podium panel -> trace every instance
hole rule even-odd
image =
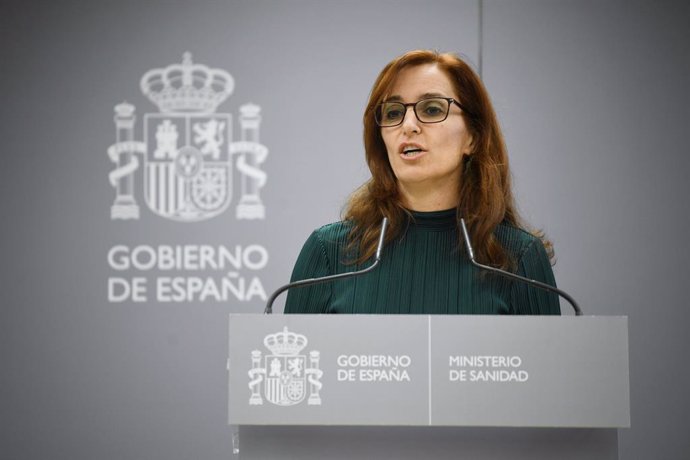
[[[229,334],[229,423],[235,425],[317,425],[462,426],[596,428],[616,428],[630,426],[627,317],[528,317],[413,315],[231,315]]]
[[[232,315],[229,322],[229,425],[239,425],[239,454],[241,459],[420,459],[569,459],[612,460],[618,457],[617,428],[630,427],[628,352],[628,326],[626,317],[595,317],[391,315]]]

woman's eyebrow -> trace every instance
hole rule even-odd
[[[444,94],[443,94],[435,92],[427,92],[429,93],[425,93],[420,96],[420,100],[423,99],[439,97],[443,98],[448,97]]]
[[[439,97],[443,98],[447,97],[446,95],[436,92],[428,92],[419,96],[419,100],[430,98],[434,98]],[[384,100],[387,102],[402,102],[403,98],[399,95],[391,95]]]
[[[403,100],[403,98],[401,96],[397,95],[393,95],[384,99],[385,102],[402,102]]]

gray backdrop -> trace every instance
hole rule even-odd
[[[361,113],[375,75],[390,58],[415,47],[457,51],[474,64],[483,63],[483,75],[505,129],[521,211],[533,225],[543,228],[555,242],[558,258],[555,273],[560,286],[575,295],[588,315],[629,315],[632,428],[621,432],[621,459],[682,458],[690,451],[687,356],[689,316],[685,292],[690,252],[683,238],[688,219],[690,161],[685,140],[690,109],[687,84],[690,79],[690,9],[684,1],[483,1],[481,29],[479,1],[161,1],[3,1],[0,7],[0,72],[3,167],[0,185],[3,247],[0,394],[0,457],[14,459],[178,459],[231,458],[230,428],[226,426],[226,317],[229,312],[261,311],[263,302],[257,296],[246,301],[108,302],[107,279],[119,274],[106,261],[113,245],[222,245],[227,247],[261,245],[269,255],[267,266],[253,273],[244,267],[241,276],[258,276],[266,292],[286,281],[302,243],[314,227],[337,219],[348,194],[367,177],[361,145]],[[179,63],[187,50],[198,63],[226,70],[235,77],[235,92],[217,111],[233,115],[234,140],[239,140],[238,107],[251,101],[262,108],[260,142],[271,151],[260,167],[269,177],[260,193],[267,212],[264,220],[236,219],[234,212],[243,178],[233,172],[233,202],[227,212],[201,223],[179,223],[153,214],[144,203],[142,169],[133,177],[141,212],[140,220],[112,220],[109,212],[116,194],[107,177],[114,168],[106,150],[116,141],[112,107],[125,100],[137,106],[135,140],[143,140],[143,114],[158,111],[139,91],[139,79],[147,70]],[[174,275],[221,278],[224,273],[181,270]],[[163,272],[142,273],[152,281]],[[130,269],[128,277],[143,275]]]

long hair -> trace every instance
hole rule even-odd
[[[503,268],[512,268],[514,262],[494,236],[494,230],[501,222],[518,227],[523,227],[513,199],[506,146],[488,94],[481,80],[468,64],[454,54],[423,50],[415,50],[398,57],[385,66],[374,83],[363,118],[365,155],[372,177],[352,194],[343,212],[343,218],[353,223],[350,235],[350,249],[357,249],[359,263],[371,258],[375,252],[381,219],[385,216],[390,220],[386,239],[388,243],[401,234],[410,217],[401,200],[396,178],[390,164],[380,128],[375,121],[375,107],[384,100],[401,69],[426,64],[435,64],[449,77],[464,109],[462,115],[472,139],[471,152],[464,156],[458,198],[458,219],[464,216],[477,259],[481,263]],[[553,258],[552,246],[540,231],[533,234],[542,239],[549,256]]]

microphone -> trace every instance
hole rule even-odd
[[[272,314],[272,307],[275,300],[281,293],[291,288],[308,286],[361,275],[371,271],[379,264],[384,242],[384,238],[388,222],[388,220],[385,216],[382,221],[378,244],[374,262],[368,267],[361,270],[316,278],[312,278],[293,282],[280,287],[271,295],[264,310],[264,314]]]
[[[565,292],[548,284],[535,280],[531,279],[490,266],[481,264],[475,261],[474,255],[467,228],[463,217],[460,221],[465,242],[471,263],[478,268],[490,271],[505,277],[527,283],[535,287],[555,293],[567,300],[573,307],[576,316],[582,316],[583,314],[579,306],[571,296]]]

